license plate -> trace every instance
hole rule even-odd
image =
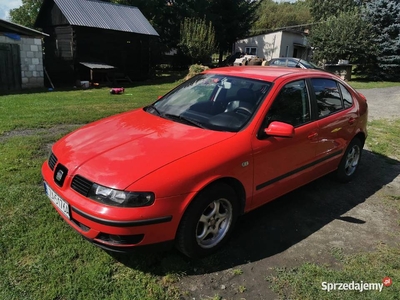
[[[44,186],[46,194],[54,205],[59,208],[60,211],[69,219],[70,219],[70,209],[69,204],[56,194],[49,186],[46,182],[44,182]]]

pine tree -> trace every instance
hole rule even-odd
[[[372,32],[375,36],[374,41],[378,47],[379,51],[375,63],[374,76],[379,79],[400,81],[400,2],[397,0],[375,0],[366,4],[366,18],[372,26]]]

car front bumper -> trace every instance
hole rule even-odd
[[[184,210],[183,204],[191,195],[182,195],[160,199],[156,199],[152,205],[147,207],[129,208],[124,208],[108,206],[96,202],[81,195],[69,187],[71,178],[67,178],[64,183],[63,187],[59,187],[53,180],[53,172],[45,161],[42,167],[42,174],[46,193],[50,199],[57,198],[56,201],[52,200],[51,203],[63,219],[86,239],[103,248],[114,251],[125,252],[137,247],[142,246],[169,242],[174,240],[181,216]],[[61,204],[63,200],[65,203]]]

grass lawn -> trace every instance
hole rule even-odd
[[[137,254],[130,256],[112,255],[88,243],[66,224],[54,210],[43,191],[40,167],[48,156],[51,144],[68,132],[81,125],[113,114],[149,104],[175,86],[177,82],[164,80],[146,82],[127,88],[123,95],[110,95],[108,88],[81,90],[43,92],[7,95],[0,97],[0,211],[0,299],[69,299],[73,300],[82,299],[179,299],[180,293],[173,285],[187,268],[204,268],[215,263],[211,258],[196,262],[189,261],[175,251],[160,253]],[[393,275],[393,281],[400,282],[398,250],[383,248],[376,252],[355,258],[342,258],[349,262],[345,269],[335,271],[325,267],[306,264],[297,270],[285,270],[271,280],[277,288],[290,279],[289,286],[294,290],[293,299],[323,299],[307,288],[310,278],[326,278],[330,280],[353,278],[353,274],[364,272],[368,274],[384,270]],[[381,146],[375,150],[387,154],[400,148],[399,133],[399,122],[386,138],[387,146]],[[373,124],[378,131],[392,125],[378,122]],[[372,148],[376,142],[381,145],[386,141],[377,141],[374,137],[374,130],[370,129]],[[394,291],[391,299],[395,299],[400,293],[398,287]],[[365,268],[365,257],[372,262]]]
[[[109,115],[124,111],[150,103],[176,85],[175,83],[143,85],[127,88],[124,95],[110,95],[108,89],[98,89],[48,92],[1,96],[0,101],[1,116],[0,121],[0,259],[0,299],[96,299],[178,299],[178,294],[171,284],[175,279],[175,274],[168,274],[174,269],[169,262],[175,258],[174,254],[167,256],[160,254],[142,256],[139,254],[128,259],[118,259],[84,240],[57,215],[44,194],[41,180],[40,167],[49,154],[50,145],[59,138],[77,126]]]
[[[391,87],[400,86],[400,82],[394,82],[380,81],[376,82],[368,81],[364,81],[359,79],[355,79],[348,82],[353,88],[358,89],[365,89],[378,88],[382,88]]]

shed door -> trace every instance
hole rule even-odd
[[[21,77],[20,54],[20,50],[19,45],[15,44],[0,44],[0,91],[16,90],[21,88]]]

